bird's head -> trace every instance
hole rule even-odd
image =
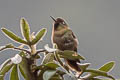
[[[68,27],[67,23],[61,18],[58,18],[56,19],[51,16],[50,16],[54,21],[54,22],[53,26],[55,30],[60,30]]]

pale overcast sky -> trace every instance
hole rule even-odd
[[[108,61],[114,61],[116,62],[116,66],[114,68],[110,73],[116,77],[116,78],[120,77],[120,0],[0,0],[0,27],[4,26],[14,32],[18,35],[22,37],[20,33],[20,28],[19,24],[20,20],[21,17],[25,17],[28,21],[31,27],[31,32],[35,30],[35,32],[44,27],[48,29],[48,32],[45,37],[43,43],[39,44],[38,48],[43,48],[43,44],[44,45],[48,43],[51,44],[51,40],[50,36],[51,36],[52,25],[53,21],[51,20],[50,15],[54,16],[55,17],[61,17],[65,19],[69,25],[70,27],[76,35],[79,41],[78,51],[85,57],[86,57],[86,61],[84,62],[90,62],[91,64],[90,68],[98,68]],[[14,56],[17,52],[14,52],[9,50],[9,52],[5,51],[0,53],[0,64],[5,60],[10,57]],[[8,43],[13,43],[13,41],[9,40],[0,30],[0,46],[1,46]],[[15,45],[19,46],[16,44],[15,44]]]

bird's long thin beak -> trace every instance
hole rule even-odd
[[[56,19],[51,16],[50,17],[56,22]]]

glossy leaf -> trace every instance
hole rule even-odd
[[[19,68],[20,72],[25,79],[26,79],[26,76],[22,68],[19,66]]]
[[[56,74],[49,79],[50,80],[62,80],[60,76],[61,75]]]
[[[50,63],[45,64],[45,66],[51,68],[51,69],[55,69],[59,67],[59,65],[52,62],[48,62]]]
[[[40,55],[37,55],[33,58],[38,59],[40,58]]]
[[[0,75],[0,80],[4,80],[4,76],[2,75]]]
[[[55,55],[56,61],[58,61],[59,64],[58,65],[63,68],[66,72],[66,73],[70,74],[67,72],[69,72],[69,68],[65,65],[64,65],[59,56],[57,52],[53,55]]]
[[[115,63],[112,61],[110,62],[109,62],[104,65],[100,68],[99,67],[99,71],[101,71],[105,73],[105,72],[109,72],[107,71],[111,70]],[[91,73],[90,77],[94,77],[99,76],[101,75],[95,73]],[[114,79],[112,76],[108,76],[110,77]],[[107,74],[108,73],[106,73],[106,74]]]
[[[44,72],[49,68],[47,68],[42,65],[41,65],[37,68],[41,69],[40,74],[39,72],[37,80],[43,80],[43,76]]]
[[[44,68],[44,70],[51,69],[55,69],[59,67],[59,65],[52,62],[49,62],[47,63],[36,67],[35,69],[43,70]]]
[[[44,28],[40,30],[36,35],[34,39],[33,39],[31,43],[32,45],[37,43],[38,41],[42,39],[46,32],[46,29]]]
[[[63,80],[59,78],[61,77],[53,77],[49,80]]]
[[[14,65],[10,74],[10,80],[19,80],[18,74],[17,65]]]
[[[8,59],[7,60],[3,62],[0,66],[0,71],[7,65],[12,62],[10,61],[12,60]]]
[[[21,27],[21,31],[24,38],[29,42],[30,40],[30,30],[28,22],[23,18],[22,18],[20,22]]]
[[[30,70],[30,65],[29,67],[28,59],[24,57],[23,56],[22,61],[19,65],[19,69],[22,75],[25,79],[26,80],[34,80],[34,77]]]
[[[43,77],[44,80],[49,80],[56,72],[56,70],[48,70],[44,72]]]
[[[30,75],[29,70],[28,68],[30,68],[28,67],[28,60],[26,59],[26,54],[22,51],[22,52],[20,52],[20,55],[23,58],[22,62],[19,64],[19,70],[20,70],[20,72],[24,78],[24,79],[29,80],[29,78],[28,78],[29,76],[27,76],[27,75]],[[28,73],[28,74],[27,73]],[[26,75],[27,74],[27,75]]]
[[[35,69],[43,70],[45,67],[44,65],[39,65],[41,66],[37,66]]]
[[[102,80],[104,79],[94,78],[89,79],[92,80]]]
[[[66,73],[69,74],[69,68],[67,66],[63,64],[63,62],[62,62],[58,53],[60,52],[56,51],[56,52],[54,52],[55,60],[58,62],[58,65],[65,70],[65,72],[64,71],[62,75],[66,74]],[[54,49],[58,49],[57,45],[54,42],[53,47]],[[65,72],[67,72],[65,73]]]
[[[18,54],[22,57],[26,57],[26,54],[22,51]]]
[[[112,62],[109,62],[103,65],[99,70],[107,72],[111,70],[113,67],[115,63],[116,62],[110,61]]]
[[[49,62],[53,62],[54,58],[54,54],[52,53],[48,53],[44,58],[42,64],[45,64]]]
[[[4,47],[9,48],[14,48],[14,45],[10,43],[11,44],[8,44]]]
[[[93,78],[89,79],[92,80],[112,80],[110,79],[105,79]]]
[[[78,59],[86,60],[83,58],[83,57],[73,51],[66,50],[64,51],[58,51],[58,55],[59,53],[62,57],[73,60]]]
[[[84,71],[87,69],[90,64],[91,63],[80,63],[78,64],[81,70]]]
[[[9,48],[14,48],[14,47],[11,43],[9,44],[8,44],[4,46],[0,46],[0,51],[2,51]]]
[[[6,76],[4,75],[12,68],[13,64],[10,59],[6,60],[0,67],[0,75]]]
[[[57,62],[58,61],[59,62],[61,66],[65,66],[64,65],[59,56],[58,52],[54,53],[54,54]]]
[[[60,70],[56,70],[58,71],[56,73],[60,74],[61,75],[67,74],[66,73]]]
[[[26,44],[28,43],[16,35],[12,32],[6,29],[7,28],[2,28],[2,30],[7,36],[13,40],[15,40],[17,42]]]
[[[98,70],[93,69],[89,69],[85,71],[88,72],[92,73],[90,77],[92,78],[97,76],[101,76],[110,78],[114,80],[115,80],[112,76],[107,74],[106,72]]]

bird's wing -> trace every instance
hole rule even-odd
[[[70,30],[66,30],[68,31],[61,37],[65,40],[64,41],[65,46],[69,46],[67,47],[71,46],[75,48],[73,50],[77,52],[77,48],[78,42],[76,37],[72,31],[73,30],[68,29]]]
[[[72,30],[69,29],[65,34],[64,36],[67,37],[74,39],[77,43],[77,46],[79,44],[78,40],[75,35],[72,31]]]
[[[77,46],[79,44],[78,40],[73,32],[72,31],[72,35],[77,43]]]

